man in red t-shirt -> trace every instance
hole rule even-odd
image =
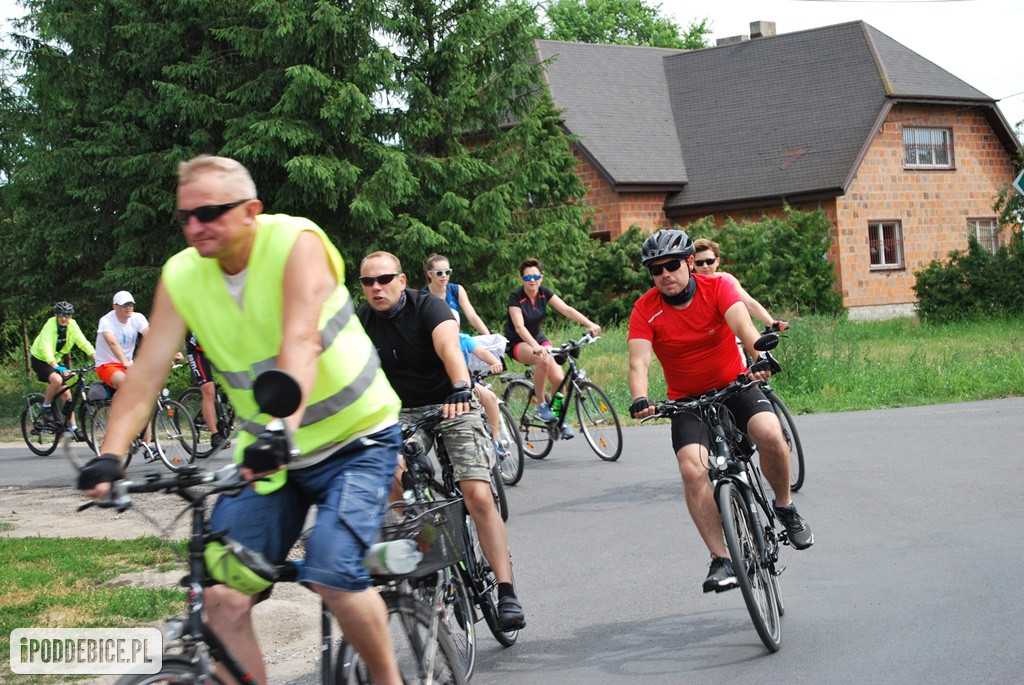
[[[669,399],[700,395],[714,388],[722,388],[744,372],[752,379],[768,380],[771,371],[749,372],[735,342],[738,336],[753,360],[759,357],[752,344],[759,338],[738,291],[728,280],[692,274],[695,246],[684,231],[665,229],[651,235],[642,246],[642,263],[650,270],[655,286],[638,299],[631,314],[628,338],[629,360],[629,387],[634,400],[629,411],[635,419],[655,414],[654,404],[648,399],[648,372],[654,353],[663,367]],[[672,418],[672,440],[684,486],[688,509],[712,557],[710,572],[703,584],[704,592],[729,590],[737,586],[707,471],[710,439],[697,414],[685,413]],[[739,424],[758,448],[763,471],[774,491],[776,511],[795,549],[805,549],[813,544],[813,534],[792,503],[790,493],[789,450],[776,415],[760,389],[754,387],[726,404]]]

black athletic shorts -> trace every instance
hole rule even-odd
[[[707,428],[703,423],[697,411],[687,411],[672,417],[672,439],[673,449],[676,454],[683,447],[690,444],[701,444],[710,451],[711,439]],[[731,413],[739,429],[745,433],[748,422],[757,413],[774,411],[771,404],[760,389],[755,386],[723,403]]]
[[[49,383],[49,376],[54,373],[59,373],[48,363],[33,356],[31,358],[31,366],[37,377],[42,383]]]

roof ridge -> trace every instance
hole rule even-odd
[[[890,97],[894,95],[894,90],[890,76],[878,52],[877,46],[869,29],[875,28],[870,26],[866,22],[860,21],[862,32],[864,37],[869,51],[875,64],[886,95]]]

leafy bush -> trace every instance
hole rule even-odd
[[[917,272],[913,288],[918,300],[918,313],[923,320],[937,323],[957,321],[982,316],[1020,314],[1024,309],[1024,236],[1019,232],[1014,232],[1008,246],[1003,246],[994,254],[980,245],[973,235],[969,237],[967,250],[950,251],[947,263],[934,260],[925,268]]]

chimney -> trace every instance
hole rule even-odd
[[[750,23],[750,38],[753,39],[764,37],[776,36],[776,26],[775,22],[761,20]]]
[[[730,36],[732,37],[721,38],[717,39],[716,46],[722,46],[735,44],[743,42],[748,40],[748,36],[743,35]]]

